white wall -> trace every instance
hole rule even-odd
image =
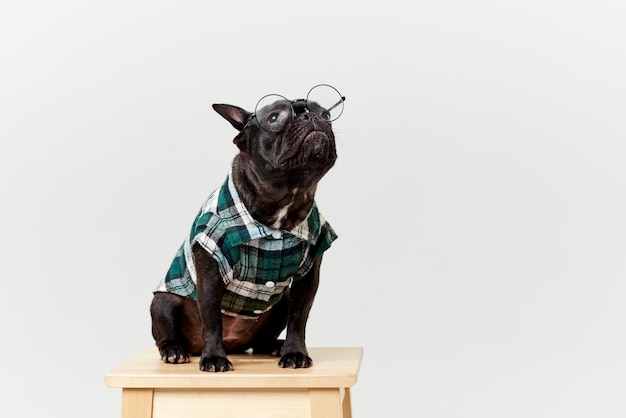
[[[341,159],[319,187],[318,205],[341,236],[325,258],[321,288],[310,319],[308,341],[311,346],[364,346],[365,352],[360,378],[353,392],[354,417],[622,417],[626,415],[626,196],[626,58],[626,5],[620,1],[475,1],[295,2],[23,1],[0,4],[0,327],[1,333],[0,416],[114,417],[119,413],[120,391],[105,387],[102,375],[139,349],[152,345],[148,308],[152,290],[163,275],[203,199],[223,180],[234,153],[234,130],[209,107],[219,101],[252,109],[258,98],[270,92],[301,98],[315,83],[332,83],[347,97],[345,113],[335,124]]]

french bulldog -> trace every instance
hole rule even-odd
[[[210,195],[195,218],[190,232],[175,257],[166,276],[154,292],[150,308],[153,338],[165,363],[187,363],[191,356],[199,356],[200,371],[223,372],[234,370],[228,354],[250,352],[279,356],[278,366],[285,368],[305,368],[313,365],[305,341],[306,324],[318,287],[322,256],[337,236],[319,212],[314,198],[319,180],[335,165],[337,155],[332,123],[345,98],[328,85],[319,85],[312,89],[306,99],[288,100],[281,96],[264,96],[253,113],[234,105],[214,104],[213,109],[239,131],[233,141],[238,150],[224,184]],[[336,93],[335,99],[326,104],[313,101],[312,93],[316,88]],[[279,335],[286,329],[285,340],[279,340]]]

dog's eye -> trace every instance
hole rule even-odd
[[[330,112],[326,111],[324,111],[323,113],[322,111],[321,118],[324,120],[329,121],[331,119],[331,115]]]
[[[290,117],[290,112],[285,109],[278,109],[274,111],[271,111],[264,116],[263,121],[263,128],[271,132],[280,132],[284,127]]]
[[[267,120],[268,120],[269,123],[275,123],[277,122],[279,118],[279,114],[277,113],[273,113],[269,115]]]

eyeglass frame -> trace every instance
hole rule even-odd
[[[260,128],[269,132],[280,133],[284,131],[285,127],[278,131],[274,132],[264,128],[262,123],[260,123],[256,117],[258,110],[258,105],[266,98],[272,96],[276,96],[281,98],[290,105],[290,110],[291,110],[289,119],[292,119],[296,114],[295,110],[293,106],[295,103],[304,102],[304,109],[306,113],[310,113],[308,106],[309,100],[308,98],[310,94],[315,88],[324,86],[333,89],[339,96],[340,100],[335,103],[327,109],[326,108],[322,108],[329,112],[341,104],[345,102],[346,98],[334,87],[328,84],[317,84],[310,89],[305,99],[290,100],[283,96],[278,94],[267,94],[259,99],[255,107],[255,111],[250,116],[246,122],[242,130],[248,126],[252,120],[256,119]],[[333,119],[325,120],[328,122],[332,122],[338,119],[343,113],[343,108],[338,116]]]

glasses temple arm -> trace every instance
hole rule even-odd
[[[340,100],[326,110],[330,111],[329,112],[331,111],[339,105],[343,103],[346,99],[345,96],[341,96],[341,100]]]

